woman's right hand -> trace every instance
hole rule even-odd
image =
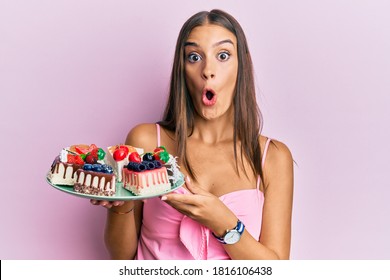
[[[97,205],[99,205],[104,207],[108,209],[111,209],[113,207],[118,207],[122,206],[127,202],[123,201],[115,201],[99,200],[91,199],[90,202],[91,204],[99,206]],[[129,205],[129,209],[131,207],[134,207]],[[129,203],[128,201],[127,203]]]

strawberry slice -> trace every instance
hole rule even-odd
[[[96,158],[97,160],[98,158],[99,149],[97,148],[95,148],[91,150],[90,155]]]
[[[90,151],[89,150],[87,147],[83,146],[75,146],[75,151],[79,154],[86,154]]]
[[[82,165],[84,164],[84,161],[81,156],[78,155],[75,160],[75,164]]]
[[[162,152],[166,151],[166,148],[164,146],[160,146],[154,149],[154,153]]]
[[[93,151],[94,150],[99,148],[94,144],[91,144],[89,147],[89,151]]]
[[[84,163],[83,159],[80,156],[80,155],[67,154],[67,163],[74,164],[83,165]]]
[[[165,163],[167,163],[169,159],[169,154],[166,150],[162,150],[162,151],[155,152],[154,155],[155,159],[159,161],[164,164]]]

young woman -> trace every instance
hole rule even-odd
[[[112,258],[117,259],[288,259],[290,251],[293,186],[293,161],[289,149],[282,143],[260,135],[262,120],[257,106],[251,59],[244,33],[238,22],[231,15],[219,10],[194,14],[182,27],[177,42],[170,86],[170,94],[163,120],[157,124],[139,124],[128,133],[126,144],[143,148],[147,151],[161,145],[165,146],[169,153],[178,156],[181,171],[186,175],[186,184],[176,192],[143,201],[118,202],[90,201],[96,205],[102,205],[109,209],[104,240]]]

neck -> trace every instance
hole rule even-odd
[[[234,125],[234,118],[232,113],[227,116],[226,115],[215,119],[209,120],[204,119],[197,115],[194,121],[194,131],[190,138],[196,139],[205,143],[211,144],[215,144],[224,141],[233,141]]]

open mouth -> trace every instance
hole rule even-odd
[[[203,104],[207,106],[211,106],[215,104],[217,100],[217,97],[214,91],[209,89],[205,89],[203,92],[202,100]]]
[[[210,92],[212,91],[207,91],[206,93],[206,97],[209,101],[212,100],[213,96],[214,98],[214,93]]]

